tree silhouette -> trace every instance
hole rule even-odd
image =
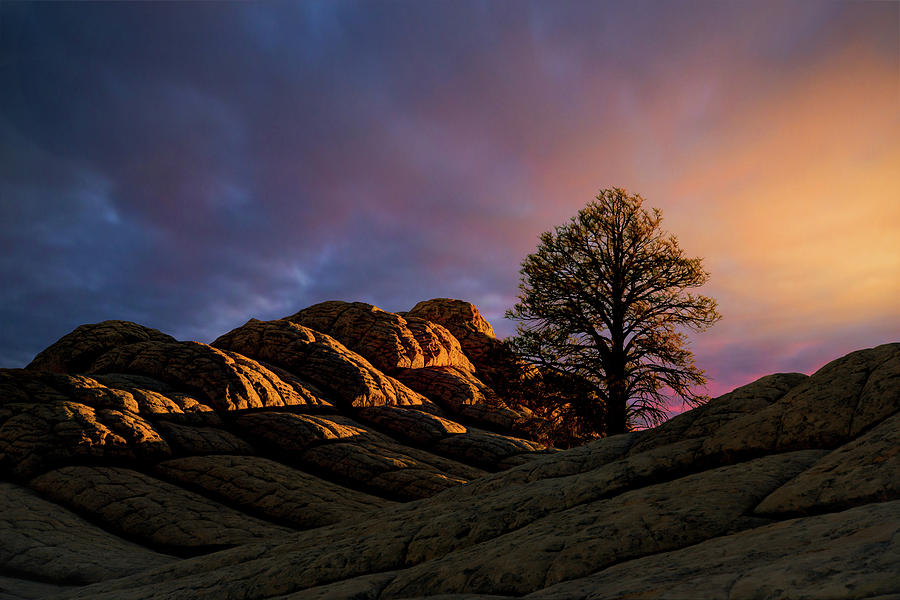
[[[617,188],[604,191],[567,223],[541,235],[538,249],[522,262],[519,302],[506,315],[519,321],[517,335],[510,339],[510,347],[527,362],[536,365],[543,372],[574,376],[595,386],[595,400],[591,403],[590,420],[603,424],[608,434],[621,433],[636,425],[657,425],[665,419],[668,393],[695,407],[707,399],[691,389],[706,382],[703,371],[694,364],[693,354],[685,348],[687,341],[680,329],[704,330],[720,319],[715,299],[684,291],[704,284],[710,275],[703,270],[700,258],[686,258],[675,237],[660,229],[661,211],[643,208],[643,199]]]

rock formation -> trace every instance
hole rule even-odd
[[[0,598],[118,599],[491,598],[599,599],[604,598],[900,598],[900,343],[887,344],[840,357],[811,376],[778,373],[759,379],[651,430],[635,431],[559,452],[527,438],[531,412],[507,404],[491,385],[504,372],[502,344],[474,306],[458,300],[434,299],[396,315],[362,303],[327,302],[275,321],[251,321],[208,344],[177,341],[148,327],[117,321],[81,326],[41,353],[26,369],[0,369]]]

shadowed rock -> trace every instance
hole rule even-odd
[[[490,428],[525,436],[529,435],[533,417],[531,411],[526,407],[518,405],[515,409],[489,404],[476,403],[462,406],[458,414],[462,418],[469,420]]]
[[[842,446],[768,496],[756,509],[757,513],[767,515],[774,513],[801,514],[813,511],[836,510],[866,503],[900,499],[900,414],[896,414],[864,435]]]
[[[343,521],[361,518],[368,513],[389,508],[394,504],[386,500],[328,482],[317,477],[264,458],[245,456],[206,456],[177,459],[161,463],[156,471],[167,480],[198,487],[222,499],[253,512],[302,529],[318,527]]]
[[[110,349],[129,344],[148,341],[155,342],[176,342],[175,338],[150,328],[129,321],[110,320],[95,324],[86,324],[80,326],[37,355],[26,368],[34,370],[62,373],[81,373],[86,371],[94,360]]]
[[[617,600],[622,598],[663,599],[686,598],[727,598],[731,600],[754,600],[760,598],[838,598],[848,600],[867,598],[892,600],[900,589],[900,520],[900,500],[889,503],[865,505],[842,512],[773,524],[710,540],[684,549],[631,560],[584,578],[561,583],[526,596],[536,600]]]
[[[174,562],[175,558],[154,552],[119,538],[91,524],[67,510],[37,496],[33,491],[13,484],[0,482],[0,527],[3,533],[0,545],[0,568],[5,573],[13,573],[39,580],[73,584],[84,584],[128,575]]]
[[[323,472],[332,474],[343,480],[372,489],[385,497],[402,500],[425,498],[445,489],[465,483],[484,474],[480,469],[421,450],[402,445],[385,436],[373,433],[349,441],[324,444],[311,448],[302,454],[301,460]]]
[[[835,448],[900,409],[900,342],[855,352],[829,363],[772,404],[753,413],[730,421],[714,432],[706,441],[706,446],[710,452],[732,453],[737,455],[807,447]]]
[[[485,474],[479,469],[415,448],[407,446],[346,417],[327,415],[318,416],[271,412],[243,415],[235,421],[247,434],[277,449],[281,456],[340,482],[369,489],[387,498],[406,500],[426,497],[452,486],[458,485]]]
[[[535,458],[537,452],[546,451],[546,447],[541,444],[522,439],[505,436],[489,432],[469,429],[466,433],[445,438],[437,442],[433,447],[434,451],[450,456],[468,463],[477,465],[488,470],[497,470],[509,467],[519,463],[510,459],[516,456],[528,454]]]
[[[225,454],[251,455],[256,453],[249,443],[226,430],[216,427],[193,426],[167,422],[156,423],[157,430],[161,432],[175,453],[192,455]]]
[[[685,439],[708,436],[718,431],[725,424],[737,418],[756,413],[781,398],[790,390],[807,380],[808,376],[797,373],[781,373],[766,376],[712,400],[706,404],[678,415],[654,429],[652,434],[646,434],[633,445],[632,452],[639,452]]]
[[[285,451],[296,452],[302,451],[314,444],[326,441],[356,438],[369,433],[368,429],[346,417],[334,415],[308,415],[278,412],[260,412],[242,415],[235,420],[236,425],[241,429],[242,433],[253,439],[264,440]]]
[[[215,598],[217,594],[229,593],[239,596],[253,590],[252,597],[264,597],[290,593],[339,580],[393,570],[400,571],[383,592],[385,599],[464,591],[477,592],[502,579],[495,591],[541,586],[555,563],[554,577],[586,575],[606,563],[652,549],[683,547],[741,527],[735,520],[768,492],[816,460],[821,452],[799,452],[699,474],[681,481],[634,490],[620,502],[605,499],[581,504],[567,510],[548,504],[543,518],[526,520],[515,533],[504,535],[491,524],[499,520],[510,522],[519,511],[499,508],[497,500],[520,504],[529,502],[528,488],[515,488],[484,499],[480,506],[469,502],[442,502],[441,496],[362,523],[328,527],[297,534],[279,544],[249,547],[221,558],[224,562],[201,561],[129,580],[111,583],[107,593],[135,592],[135,586],[153,585],[152,594],[166,594],[183,576],[192,579],[199,598]],[[681,498],[694,493],[714,501],[698,509],[694,503],[671,503],[672,494]],[[252,558],[267,552],[265,580],[256,577],[258,566]],[[572,537],[571,561],[553,561],[565,547],[565,538]],[[133,597],[150,597],[151,587],[144,590]],[[578,559],[599,552],[597,560]],[[456,532],[472,531],[471,537]]]
[[[822,453],[809,451],[764,458],[738,467],[726,467],[686,477],[675,481],[625,493],[619,498],[588,503],[556,513],[506,535],[402,571],[381,594],[386,598],[400,598],[450,592],[523,594],[564,580],[587,575],[626,559],[688,546],[725,533],[740,525],[735,522],[767,493],[811,464]],[[672,498],[704,497],[707,505],[700,507]]]
[[[389,432],[393,436],[414,441],[420,444],[430,445],[451,435],[466,433],[467,428],[460,424],[442,417],[413,409],[389,406],[367,407],[358,412],[358,416],[361,420],[374,424]]]
[[[256,539],[282,535],[289,530],[246,515],[189,491],[129,469],[104,467],[66,467],[40,475],[28,484],[55,501],[92,516],[127,536],[165,547],[222,546],[240,544]]]

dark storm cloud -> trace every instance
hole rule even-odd
[[[470,67],[496,43],[486,10],[456,11],[439,4],[424,12],[412,5],[357,6],[335,3],[221,4],[153,4],[3,5],[3,148],[6,155],[3,189],[3,243],[9,247],[3,265],[5,319],[3,364],[17,364],[80,322],[115,317],[139,320],[183,336],[207,339],[249,315],[273,317],[326,297],[363,298],[404,308],[419,298],[461,288],[458,281],[494,276],[479,257],[481,239],[493,220],[506,219],[505,210],[481,207],[464,184],[473,162],[493,158],[457,156],[428,121],[417,122],[416,105],[459,86],[459,71]]]
[[[678,174],[679,161],[709,149],[708,137],[739,110],[751,111],[849,36],[887,56],[896,51],[896,38],[884,32],[884,11],[831,3],[777,3],[539,2],[305,2],[236,3],[1,3],[0,12],[0,268],[0,366],[17,366],[80,323],[116,318],[134,320],[186,339],[208,340],[251,317],[276,318],[325,299],[365,300],[396,311],[435,295],[474,300],[504,335],[513,327],[499,319],[515,298],[519,260],[534,247],[537,234],[571,216],[597,188],[612,184],[657,189]],[[751,371],[764,353],[751,355],[743,369],[721,365],[729,380]]]

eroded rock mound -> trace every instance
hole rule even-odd
[[[472,305],[440,298],[421,303],[405,315],[393,315],[364,304],[325,303],[278,321],[251,321],[207,345],[154,336],[135,324],[110,326],[116,335],[81,328],[52,347],[56,373],[33,368],[0,370],[0,479],[0,570],[0,593],[15,598],[51,597],[118,600],[161,598],[458,598],[762,598],[894,598],[900,588],[900,343],[850,353],[813,373],[766,376],[652,429],[605,438],[562,452],[505,433],[538,417],[505,404],[491,383],[490,349],[502,345]]]
[[[10,477],[25,478],[57,465],[85,459],[129,460],[133,461],[156,460],[168,457],[172,450],[152,424],[138,413],[138,405],[130,394],[105,388],[90,378],[15,370],[0,370],[0,471]]]
[[[245,356],[195,342],[177,342],[171,343],[144,342],[118,347],[107,352],[91,365],[90,372],[98,374],[124,372],[156,378],[175,387],[196,392],[211,406],[218,410],[227,411],[254,408],[310,405],[315,406],[330,406],[318,390],[289,375],[282,377],[272,370]]]
[[[386,405],[414,405],[431,404],[428,400],[393,378],[384,374],[372,366],[365,358],[349,350],[335,339],[312,329],[287,320],[263,322],[253,319],[244,325],[220,337],[213,342],[213,346],[232,351],[281,367],[306,379],[326,390],[346,407],[356,407]]]
[[[454,367],[429,367],[416,369],[407,369],[397,372],[396,377],[413,389],[428,397],[432,398],[444,408],[454,413],[460,413],[466,405],[502,405],[500,398],[486,385],[479,380],[472,372]]]
[[[278,523],[286,523],[295,528],[308,529],[354,519],[368,512],[386,510],[394,506],[393,502],[333,483],[269,459],[255,456],[194,456],[161,462],[155,472],[170,481],[199,488],[221,501],[235,503],[244,510],[255,512]]]
[[[0,546],[0,562],[7,573],[12,572],[27,580],[52,581],[81,585],[132,574],[175,562],[175,558],[152,551],[111,534],[53,503],[43,499],[29,489],[9,483],[0,482],[0,524],[3,542]]]
[[[386,373],[391,374],[398,369],[432,366],[456,366],[473,371],[473,366],[463,351],[458,340],[442,325],[419,318],[408,319],[366,303],[330,301],[314,305],[284,319],[330,335]]]
[[[246,515],[192,492],[129,469],[114,467],[71,466],[45,473],[30,482],[30,487],[65,506],[88,515],[130,538],[161,547],[178,548],[228,546],[263,538],[276,537],[290,530]]]
[[[405,318],[421,318],[444,326],[458,339],[461,346],[480,374],[486,377],[503,376],[505,369],[510,368],[507,364],[512,358],[505,352],[502,342],[496,338],[493,328],[483,317],[473,304],[460,300],[445,298],[437,298],[417,303],[409,312],[405,313]]]
[[[727,423],[710,435],[705,445],[712,451],[740,454],[780,451],[808,447],[834,448],[851,440],[897,411],[900,404],[900,344],[886,344],[875,348],[857,351],[827,364],[812,376],[793,387],[777,401],[758,411]]]
[[[157,330],[139,325],[130,321],[110,320],[95,324],[86,324],[80,326],[37,355],[26,368],[34,370],[61,373],[84,373],[95,359],[110,349],[129,344],[148,341],[155,342],[176,342],[174,338]]]
[[[417,303],[405,316],[410,317],[416,317],[441,324],[445,327],[468,349],[471,342],[479,336],[484,336],[496,339],[493,327],[484,319],[475,305],[461,300],[445,298],[437,298]]]

